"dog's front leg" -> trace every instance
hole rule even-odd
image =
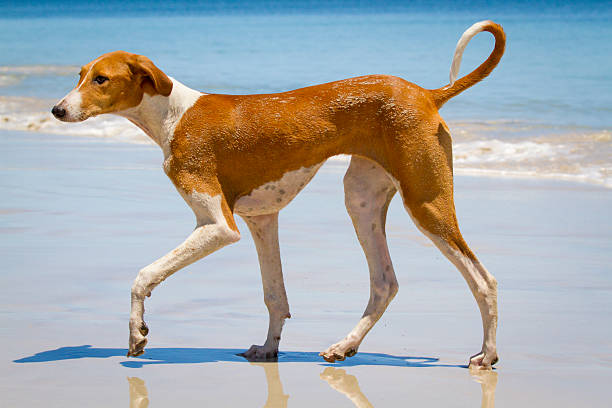
[[[240,234],[235,228],[233,219],[229,223],[224,214],[228,214],[228,207],[221,194],[214,196],[193,190],[190,194],[182,194],[196,215],[197,225],[192,234],[180,245],[175,249],[156,261],[141,270],[134,282],[131,293],[130,335],[128,356],[138,356],[142,354],[147,341],[145,337],[148,333],[148,328],[143,320],[145,296],[150,296],[153,289],[168,277],[180,269],[225,246],[239,240]]]
[[[243,355],[250,360],[265,360],[277,357],[279,343],[282,329],[285,319],[290,317],[289,308],[283,278],[278,239],[278,213],[249,217],[243,217],[250,230],[257,249],[261,272],[264,295],[264,300],[269,312],[269,327],[267,337],[263,346],[253,345]]]

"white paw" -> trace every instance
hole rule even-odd
[[[329,347],[326,351],[319,353],[326,361],[332,363],[336,361],[336,360],[341,361],[345,360],[346,357],[350,357],[354,356],[357,352],[358,345],[346,339]]]
[[[130,328],[129,347],[127,357],[136,357],[142,355],[144,352],[144,348],[147,343],[147,339],[144,337],[148,334],[149,330],[146,324],[142,320],[140,323],[136,322],[130,322]]]
[[[496,364],[499,359],[495,350],[491,352],[481,352],[471,357],[469,363],[469,368],[474,369],[488,370],[492,369],[492,365]]]

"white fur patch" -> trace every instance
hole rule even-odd
[[[82,112],[82,97],[80,92],[78,89],[74,89],[63,98],[57,105],[65,109],[66,115],[62,119],[63,121],[72,122],[81,120]]]
[[[150,96],[145,94],[139,106],[115,113],[121,116],[125,117],[142,129],[145,133],[161,147],[165,157],[168,157],[170,152],[170,143],[174,135],[175,129],[185,112],[194,105],[199,98],[204,94],[198,91],[191,89],[174,79],[170,78],[173,83],[173,87],[170,95],[166,97],[161,95]]]
[[[237,200],[234,209],[236,213],[242,216],[253,216],[276,213],[286,206],[305,186],[314,176],[324,162],[310,167],[303,167],[297,170],[291,171],[286,173],[278,180],[266,183],[251,191],[249,195],[243,196]]]
[[[194,190],[189,194],[179,191],[187,203],[192,209],[196,217],[197,226],[216,225],[219,230],[214,233],[219,234],[221,231],[221,238],[224,238],[231,242],[237,241],[240,237],[239,233],[230,228],[223,213],[222,206],[222,199],[221,195],[212,196],[206,193],[199,192]]]
[[[481,21],[474,24],[463,33],[457,44],[450,70],[450,82],[449,87],[453,85],[457,78],[459,72],[463,54],[466,47],[470,40],[477,34],[483,31],[486,26],[493,23],[486,19],[485,21]]]
[[[199,225],[218,223],[222,220],[224,224],[225,219],[221,207],[221,202],[222,198],[221,195],[212,196],[206,193],[202,193],[194,190],[189,194],[184,194],[185,200],[192,209],[196,217],[197,223]]]

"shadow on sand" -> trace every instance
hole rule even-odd
[[[237,355],[245,350],[239,349],[211,348],[148,348],[143,356],[120,362],[122,366],[132,368],[139,368],[146,365],[161,364],[191,364],[221,362],[248,362],[244,357]],[[360,353],[349,359],[331,364],[327,363],[315,352],[289,352],[279,352],[277,363],[291,362],[318,363],[324,366],[344,367],[373,365],[384,366],[423,367],[444,367],[467,368],[466,365],[439,364],[439,358],[427,357],[399,356],[377,353]],[[15,363],[36,363],[87,358],[99,358],[124,357],[128,349],[118,348],[96,348],[89,345],[63,347],[52,350],[43,351],[30,356],[14,360]]]
[[[268,386],[268,393],[265,408],[286,408],[289,397],[284,391],[278,368],[284,363],[292,362],[317,363],[322,366],[326,366],[319,376],[332,388],[350,400],[356,408],[369,408],[374,407],[361,390],[356,377],[347,373],[342,367],[363,366],[426,367],[466,368],[465,365],[440,364],[437,358],[423,357],[396,356],[378,353],[360,353],[347,360],[333,364],[327,363],[315,352],[279,352],[278,362],[249,362],[239,354],[245,350],[239,349],[207,348],[149,348],[142,357],[120,362],[123,367],[136,368],[154,364],[190,364],[224,362],[243,362],[263,368]],[[124,357],[128,349],[116,348],[95,348],[89,345],[82,346],[66,347],[39,352],[31,356],[14,360],[15,363],[39,363],[86,358],[101,358]],[[470,375],[481,384],[482,391],[481,408],[494,408],[495,390],[497,382],[497,373],[493,371],[470,371]],[[147,408],[149,404],[148,391],[144,381],[137,377],[128,377],[131,408]]]

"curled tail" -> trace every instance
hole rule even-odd
[[[474,24],[464,32],[457,44],[450,71],[450,84],[444,87],[430,91],[437,107],[439,108],[448,100],[487,77],[498,64],[504,52],[506,39],[505,34],[501,26],[489,20],[485,20]],[[493,34],[495,38],[495,45],[493,51],[483,63],[473,71],[460,79],[456,80],[459,70],[463,53],[468,43],[474,36],[483,31],[487,31]]]

